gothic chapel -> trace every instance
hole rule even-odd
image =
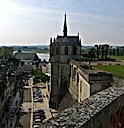
[[[50,42],[50,54],[51,72],[51,90],[50,99],[50,103],[49,103],[51,108],[57,109],[59,105],[60,102],[65,95],[68,90],[69,81],[70,77],[70,69],[71,67],[69,63],[71,59],[78,60],[80,60],[81,54],[81,40],[79,38],[79,34],[76,36],[68,36],[67,32],[67,26],[66,15],[65,13],[64,23],[63,34],[62,36],[58,36],[57,34],[57,37],[53,39],[51,37]]]

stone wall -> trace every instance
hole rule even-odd
[[[123,106],[124,106],[124,85],[117,85],[117,84],[104,90],[100,92],[93,95],[89,98],[79,104],[65,110],[61,113],[58,117],[51,119],[47,122],[42,125],[41,128],[110,128],[111,122],[111,115],[117,111],[117,110]]]
[[[123,84],[124,86],[124,77],[113,76],[113,79],[115,83],[119,84]]]
[[[51,108],[55,108],[57,109],[59,105],[59,103],[61,100],[65,95],[67,91],[67,86],[69,81],[70,69],[70,65],[65,63],[61,64],[63,63],[51,63],[51,89],[50,102],[50,106]]]
[[[78,90],[78,102],[80,102],[88,98],[89,96],[90,98],[90,92],[91,88],[90,90],[90,85],[79,73],[79,80],[78,87],[79,85]]]
[[[65,95],[67,91],[67,87],[69,86],[70,70],[70,67],[69,63],[70,59],[76,59],[80,60],[81,55],[81,42],[79,40],[79,34],[78,36],[70,37],[57,36],[56,40],[54,37],[53,43],[51,38],[50,43],[50,54],[51,72],[51,88],[50,103],[50,107],[56,109],[58,108],[59,104],[59,103]],[[75,48],[76,50],[73,49]],[[75,42],[74,40],[75,38]]]
[[[53,63],[55,64],[51,63],[51,87],[50,102],[50,107],[52,108],[56,108],[58,104],[58,99],[59,93],[58,89],[59,91],[59,78],[56,76],[60,76],[58,75],[59,73],[59,64],[57,63]]]
[[[79,80],[77,83],[77,75],[75,75],[75,80],[72,80],[70,86],[69,87],[69,91],[73,98],[79,102],[82,101],[90,96],[90,84],[79,74],[78,73]]]
[[[69,88],[68,88],[70,93],[74,99],[78,101],[79,102],[84,100],[89,97],[90,97],[90,95],[94,94],[102,90],[107,88],[113,84],[111,84],[113,81],[113,77],[111,73],[107,73],[103,71],[94,69],[87,67],[89,66],[80,62],[82,61],[77,61],[73,60],[70,62],[71,68],[70,81]]]

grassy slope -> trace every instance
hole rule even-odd
[[[113,59],[120,60],[124,60],[124,56],[119,56],[111,55],[106,56],[109,57]]]
[[[124,65],[110,65],[106,66],[98,65],[93,67],[106,71],[108,71],[118,76],[124,77]]]

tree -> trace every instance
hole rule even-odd
[[[101,45],[101,59],[105,58],[104,57],[104,45]]]
[[[88,58],[92,58],[91,59],[96,57],[95,54],[95,49],[93,48],[91,48],[88,53]]]
[[[7,57],[12,57],[13,55],[13,48],[11,47],[2,47],[0,50],[0,56]]]
[[[106,44],[100,45],[102,44],[98,45],[96,43],[95,47],[95,51],[97,55],[97,58],[105,59],[104,58],[106,59],[108,54],[109,46],[110,45]]]
[[[97,44],[95,45],[97,58],[99,58],[100,52],[99,46]]]
[[[104,51],[105,59],[106,59],[108,54],[109,46],[110,45],[106,44],[104,46]]]
[[[35,82],[33,83],[36,83],[41,82],[39,81],[46,83],[44,82],[48,81],[48,76],[43,73],[42,72],[38,70],[34,70],[33,72],[34,76],[35,76],[33,81]]]
[[[119,47],[116,48],[117,56],[119,55],[119,51],[120,51]]]

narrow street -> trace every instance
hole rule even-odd
[[[41,102],[34,102],[34,111],[38,109],[43,109],[45,112],[46,120],[45,118],[44,123],[46,121],[52,117],[49,107],[49,100],[47,94],[48,94],[46,84],[44,83],[39,83],[33,86],[37,86],[40,87],[41,93],[42,91],[43,98],[43,102],[39,103]]]
[[[45,114],[45,118],[46,117],[43,121],[44,122],[51,118],[52,117],[49,107],[49,100],[47,94],[48,93],[47,90],[46,84],[42,83],[39,83],[35,85],[33,85],[33,81],[32,80],[34,79],[30,78],[28,81],[28,85],[30,86],[24,86],[23,91],[23,95],[22,104],[20,110],[19,118],[17,123],[16,128],[32,128],[33,126],[33,112],[36,110],[40,109],[44,110]],[[35,87],[33,86],[38,86],[40,89],[42,93],[43,98],[43,102],[34,102],[33,95],[33,91],[32,87]]]

